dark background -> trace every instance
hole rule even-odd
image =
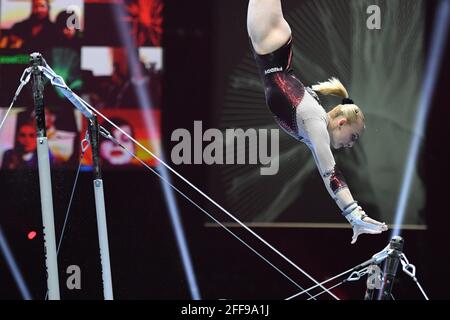
[[[104,177],[114,294],[116,299],[191,299],[158,178],[148,172],[108,172]],[[219,12],[215,11],[214,1],[202,0],[185,2],[172,0],[165,3],[165,30],[163,42],[164,52],[163,134],[167,155],[171,151],[170,134],[175,128],[191,128],[194,120],[202,120],[205,127],[211,123],[212,82],[215,69],[212,62],[214,37],[214,20]],[[446,155],[448,132],[448,88],[450,73],[450,42],[448,40],[432,104],[421,162],[426,188],[427,198],[425,211],[427,227],[426,231],[404,231],[405,252],[410,262],[416,265],[418,278],[432,300],[450,298],[447,287],[450,283],[446,274],[450,256],[447,237],[450,219],[447,210],[447,198],[449,173]],[[176,197],[178,204],[201,294],[205,299],[283,299],[297,292],[295,287],[222,229],[204,227],[204,214],[180,197]],[[34,299],[43,299],[46,287],[44,267],[38,182],[36,171],[15,173],[0,172],[1,208],[0,222]],[[322,280],[341,272],[365,260],[388,244],[389,233],[372,237],[361,237],[356,245],[350,246],[351,229],[337,229],[256,228],[256,232],[316,278]],[[103,299],[91,173],[81,173],[59,259],[62,299]],[[61,230],[75,173],[66,170],[53,172],[53,177],[56,229]],[[239,229],[232,229],[260,249],[269,259],[303,286],[310,286],[311,282]],[[0,299],[21,299],[3,256],[0,260]],[[197,166],[177,166],[177,170],[201,189],[208,190],[207,167]],[[406,275],[400,274],[394,288],[395,299],[421,299],[420,292]],[[65,287],[66,269],[71,264],[80,265],[82,272],[82,289],[70,291]],[[363,299],[366,279],[340,287],[335,293],[343,298]],[[437,1],[427,1],[427,27],[431,28]],[[28,240],[26,236],[29,230],[39,231],[35,240]],[[203,205],[204,201],[193,192],[189,192],[193,199]],[[236,23],[237,19],[230,17],[230,23]],[[184,186],[174,179],[176,186]]]

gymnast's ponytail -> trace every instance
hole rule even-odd
[[[343,98],[347,98],[349,97],[348,93],[346,89],[343,85],[337,78],[333,77],[327,81],[323,82],[319,82],[318,84],[312,86],[313,90],[320,93],[324,95],[333,95],[338,96]]]
[[[337,78],[333,77],[328,80],[329,81],[321,82],[312,86],[313,90],[320,93],[324,95],[333,95],[338,96],[343,98],[342,103],[334,108],[330,113],[331,117],[334,118],[341,116],[345,117],[351,124],[359,119],[361,119],[364,123],[365,119],[363,112],[360,109],[349,97],[348,93],[346,89],[340,81]]]

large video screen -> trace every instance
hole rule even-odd
[[[72,90],[149,150],[156,153],[160,142],[160,124],[163,66],[162,29],[163,0],[0,0],[0,120],[4,116],[18,87],[20,77],[29,64],[29,55],[33,52],[40,52],[51,68],[61,77]],[[92,165],[90,149],[81,157],[81,142],[86,136],[87,121],[79,111],[59,92],[48,83],[45,88],[44,95],[47,134],[53,167],[74,168],[81,162],[84,169],[89,170]],[[15,170],[35,167],[37,162],[34,106],[30,89],[26,87],[19,97],[0,131],[0,170]],[[100,156],[103,167],[108,170],[139,169],[143,166],[126,151],[101,137],[100,144]],[[118,130],[110,125],[99,116],[99,122],[115,138],[149,165],[156,165],[155,159],[134,144]]]

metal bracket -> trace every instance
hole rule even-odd
[[[416,269],[414,265],[409,263],[409,262],[405,255],[403,253],[400,255],[400,259],[402,266],[402,270],[409,276],[414,279],[416,274]]]
[[[367,273],[368,269],[368,267],[367,267],[357,271],[353,271],[350,275],[345,281],[348,282],[352,281],[356,281],[360,280],[362,276],[363,276]]]
[[[90,143],[89,138],[89,132],[87,131],[86,130],[85,137],[81,142],[81,145],[82,153],[86,153],[85,152],[89,147]]]

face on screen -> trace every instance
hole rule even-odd
[[[24,153],[28,153],[33,152],[36,150],[36,131],[34,127],[31,125],[25,124],[20,127],[20,128],[17,135],[17,141],[19,145],[22,149]]]
[[[128,164],[132,161],[132,156],[118,145],[111,141],[105,140],[100,146],[100,153],[101,157],[108,161],[111,165],[123,165]],[[113,129],[112,134],[117,141],[119,142],[131,152],[134,152],[134,145],[132,141],[125,135],[117,129]],[[133,131],[129,125],[123,125],[119,127],[125,132],[131,136]]]
[[[32,14],[37,18],[40,20],[46,19],[48,17],[49,13],[49,8],[47,0],[33,0],[32,3]]]

